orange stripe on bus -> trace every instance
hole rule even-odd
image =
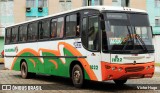
[[[28,59],[33,63],[34,67],[36,67],[36,62],[32,59]]]
[[[87,72],[89,76],[91,79],[92,80],[98,80],[95,74],[91,68],[90,67],[88,63],[85,59],[79,58],[78,59],[81,63]],[[82,54],[75,48],[69,44],[68,44],[64,42],[61,42],[57,45],[59,46],[60,45],[64,45],[64,47],[68,50],[75,56],[82,56]],[[58,48],[59,48],[59,47],[58,46]]]
[[[29,52],[36,56],[40,56],[39,55],[35,50],[28,48],[22,50],[15,56],[20,56],[24,53]],[[12,70],[17,59],[17,57],[15,57],[12,64],[11,69]],[[39,58],[38,58],[39,60],[41,59]]]
[[[52,60],[48,60],[54,64],[56,69],[58,69],[58,65],[56,61]]]
[[[55,50],[52,50],[41,48],[38,50],[39,55],[41,50],[43,52],[51,53],[57,56],[60,56],[60,53],[59,52]]]
[[[11,68],[12,71],[14,66],[14,65],[17,59],[17,58],[18,57],[14,58]]]
[[[35,56],[39,56],[39,55],[35,50],[28,48],[22,50],[16,55],[19,56],[24,53],[27,52],[29,52],[35,55]]]

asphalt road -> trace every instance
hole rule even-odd
[[[160,75],[159,73],[155,73],[154,77],[152,78],[136,79],[128,80],[126,84],[122,86],[120,85],[115,85],[113,81],[101,82],[93,82],[87,81],[85,84],[84,88],[80,89],[73,87],[73,86],[70,79],[60,77],[43,75],[36,75],[36,77],[29,79],[22,79],[20,73],[20,71],[4,70],[0,70],[0,85],[2,84],[12,84],[15,86],[30,86],[34,85],[38,86],[42,86],[42,90],[23,91],[23,93],[98,93],[111,93],[113,92],[120,93],[118,92],[123,93],[156,93],[160,92]],[[10,91],[6,91],[2,90],[4,91],[0,91],[0,93],[22,93],[22,91],[14,90]],[[17,84],[21,84],[22,85],[17,85]],[[0,87],[0,89],[2,89],[1,86]],[[158,87],[158,91],[157,89]],[[142,89],[139,89],[140,88]]]

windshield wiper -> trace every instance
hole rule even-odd
[[[132,42],[132,45],[134,43],[131,36],[131,32],[128,26],[127,27],[129,35],[127,38],[128,38],[122,50],[122,53],[124,51],[129,43],[130,42]]]
[[[134,37],[137,39],[142,43],[140,44],[145,51],[149,51],[147,50],[146,46],[143,40],[142,39],[138,34],[135,34],[136,36]],[[142,44],[142,45],[141,45]]]

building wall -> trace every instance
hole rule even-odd
[[[153,27],[153,33],[156,34],[160,34],[160,26],[155,26],[155,18],[158,17],[160,18],[160,7],[155,7],[155,0],[147,0],[147,11],[149,14],[149,16],[150,22]]]
[[[25,21],[26,15],[25,17],[26,7],[26,0],[14,0],[14,20],[15,18],[14,23],[17,23]]]
[[[128,7],[136,8],[144,10],[146,10],[146,0],[130,0],[130,6]]]
[[[0,0],[0,54],[1,52],[4,48],[4,37],[5,33],[3,32],[5,32],[5,28],[3,27],[7,27],[6,26],[14,24],[14,17],[15,19],[14,14],[13,10],[14,11],[13,9],[14,7],[14,2],[10,0]]]
[[[146,10],[146,0],[130,0],[129,3],[129,7],[134,8],[145,10]],[[117,2],[113,2],[113,0],[103,0],[104,5],[115,6],[121,6],[121,1],[123,0],[117,0]]]
[[[53,14],[59,12],[60,11],[59,7],[56,6],[59,5],[59,0],[48,0],[49,4],[48,2],[49,12],[48,10],[49,14]]]
[[[112,0],[103,0],[103,4],[106,5],[107,5],[111,6],[112,4]]]
[[[155,0],[147,0],[146,4],[147,2],[147,11],[149,15],[150,24],[151,24],[153,31],[154,36],[153,34],[153,40],[155,51],[155,62],[160,62],[160,56],[159,58],[160,54],[160,47],[159,49],[160,45],[160,26],[155,26],[155,19],[156,17],[160,17],[160,7],[155,7]]]

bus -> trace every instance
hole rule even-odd
[[[5,67],[12,70],[21,71],[22,78],[28,78],[32,77],[37,74],[44,74],[65,77],[71,78],[74,86],[77,87],[83,87],[85,80],[97,81],[101,81],[113,80],[117,84],[124,84],[128,79],[151,78],[154,73],[154,47],[152,43],[152,28],[149,23],[148,14],[143,10],[136,9],[124,7],[102,6],[88,6],[51,15],[33,20],[20,23],[6,27],[5,34],[5,45],[4,49]]]

